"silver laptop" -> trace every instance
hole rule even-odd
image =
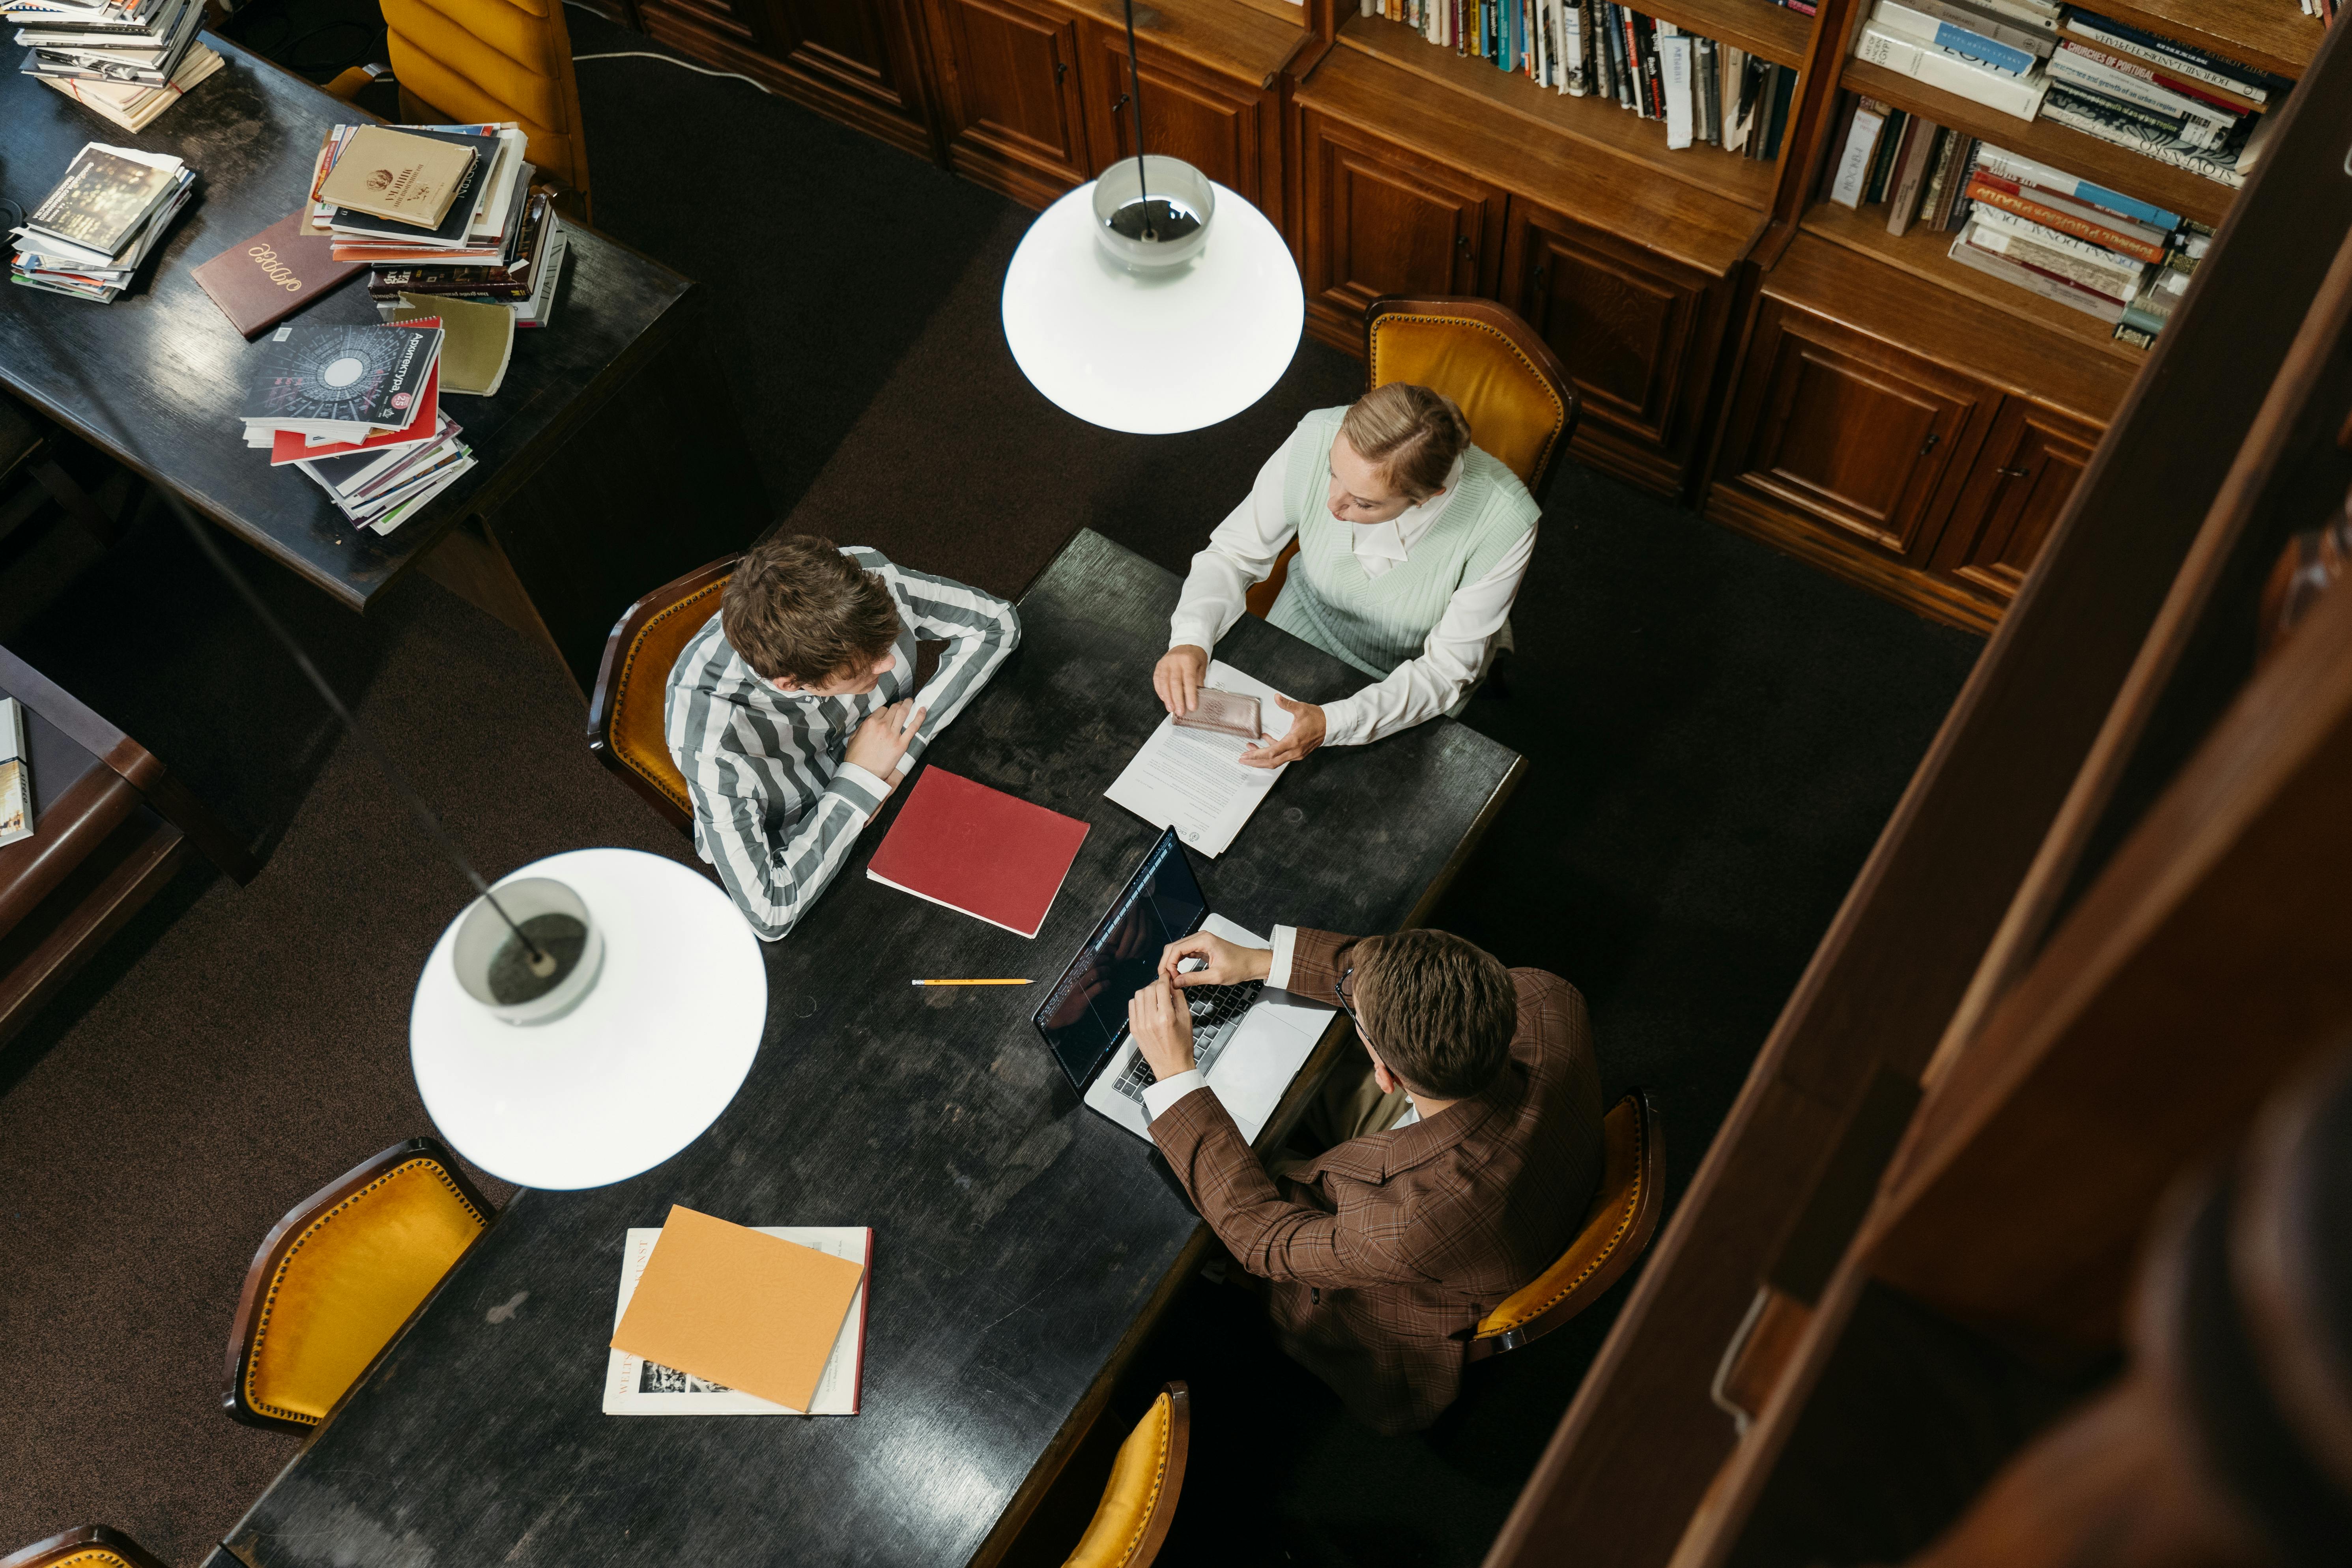
[[[1165,945],[1202,930],[1242,946],[1265,949],[1269,942],[1210,911],[1185,850],[1171,829],[1162,834],[1032,1018],[1052,1054],[1089,1107],[1140,1137],[1150,1138],[1142,1095],[1154,1075],[1129,1034],[1128,1009],[1132,994],[1152,983]],[[1253,982],[1239,985],[1192,987],[1180,993],[1192,1013],[1195,1061],[1248,1142],[1254,1141],[1336,1010]]]

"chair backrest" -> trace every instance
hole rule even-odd
[[[86,1525],[61,1532],[0,1558],[0,1568],[166,1568],[163,1563],[129,1536],[107,1527]]]
[[[1189,1388],[1183,1382],[1170,1382],[1120,1447],[1097,1510],[1064,1568],[1147,1568],[1158,1555],[1171,1523],[1181,1488],[1189,1444]]]
[[[1520,1347],[1567,1322],[1617,1280],[1644,1248],[1656,1226],[1661,1200],[1663,1141],[1659,1116],[1643,1090],[1630,1090],[1604,1117],[1604,1169],[1601,1187],[1576,1238],[1561,1257],[1535,1280],[1500,1303],[1477,1327],[1468,1347],[1473,1361]]]
[[[608,637],[591,700],[588,735],[591,751],[681,830],[691,831],[693,814],[686,781],[672,759],[667,744],[666,705],[668,676],[682,650],[716,612],[740,555],[711,563],[651,592],[628,608]]]
[[[1539,495],[1553,462],[1572,438],[1581,405],[1558,355],[1522,317],[1497,303],[1475,298],[1382,296],[1366,312],[1367,390],[1397,382],[1428,386],[1454,399],[1470,424],[1474,444],[1511,468],[1532,493]],[[1292,541],[1267,578],[1246,595],[1247,610],[1263,617],[1273,608],[1297,545]]]
[[[407,96],[422,101],[452,123],[510,121],[522,124],[529,140],[528,158],[544,176],[551,176],[576,192],[577,216],[588,221],[590,184],[583,131],[562,0],[380,0],[393,73]]]
[[[260,1244],[243,1287],[228,1347],[224,1407],[233,1417],[251,1425],[305,1433],[322,1423],[489,1224],[496,1214],[439,1142],[420,1137],[392,1147],[321,1189],[289,1214]]]

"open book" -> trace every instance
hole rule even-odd
[[[800,1411],[701,1379],[614,1348],[610,1351],[603,1403],[604,1414],[621,1415],[857,1415],[861,1397],[863,1349],[873,1231],[866,1227],[816,1226],[758,1226],[759,1232],[869,1267],[868,1278],[861,1280],[807,1410]],[[614,1320],[616,1330],[662,1231],[660,1227],[631,1227],[626,1234]]]

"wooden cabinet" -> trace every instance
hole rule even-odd
[[[1308,318],[1329,336],[1360,344],[1362,311],[1375,298],[1391,293],[1492,295],[1506,201],[1503,192],[1454,168],[1430,162],[1353,126],[1309,110],[1300,115],[1303,232],[1299,237]]]
[[[2002,402],[1933,554],[1934,572],[2004,603],[2013,597],[2082,476],[2101,432],[2087,422],[2013,396]]]
[[[1078,23],[1063,10],[1016,0],[929,0],[943,146],[950,167],[1037,207],[1091,177],[1079,74]]]
[[[1213,73],[1145,45],[1139,49],[1145,112],[1144,136],[1148,152],[1179,157],[1251,201],[1279,224],[1280,151],[1275,93],[1271,89]],[[1091,22],[1082,27],[1082,82],[1092,175],[1135,153],[1129,68],[1123,31]]]
[[[927,157],[935,155],[929,108],[923,91],[911,0],[635,0],[638,19],[650,36],[698,58],[751,76],[860,129]]]
[[[1729,289],[1725,280],[1650,252],[1535,203],[1514,197],[1507,205],[1502,298],[1546,338],[1567,367],[1583,405],[1575,456],[1660,488],[1673,488],[1696,445],[1706,383],[1720,341]]]

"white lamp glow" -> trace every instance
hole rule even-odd
[[[425,965],[412,1009],[412,1064],[426,1110],[451,1148],[492,1174],[524,1186],[563,1189],[602,1185],[635,1175],[677,1153],[709,1126],[732,1100],[755,1057],[767,1018],[766,973],[756,937],[722,890],[682,863],[635,851],[604,848],[562,853],[519,869],[496,886],[547,878],[567,886],[584,904],[604,944],[601,970],[575,1005],[552,1020],[522,1027],[499,1016],[464,989],[453,959],[465,913],[450,923]]]
[[[1214,216],[1204,247],[1191,261],[1170,268],[1125,267],[1098,242],[1092,182],[1061,196],[1034,222],[1008,267],[1002,301],[1005,335],[1018,366],[1045,396],[1070,414],[1103,427],[1138,434],[1172,433],[1205,426],[1241,413],[1269,391],[1294,358],[1304,325],[1303,289],[1296,264],[1276,229],[1255,206],[1229,188],[1213,184]]]

